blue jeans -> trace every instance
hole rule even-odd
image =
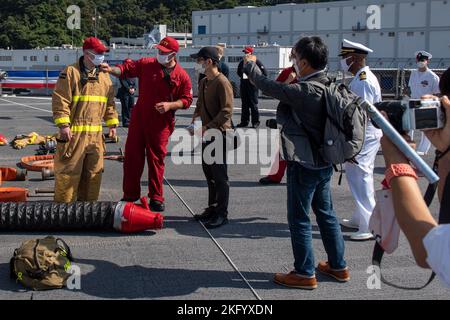
[[[287,198],[288,204],[288,222],[290,230],[294,257],[295,261],[294,266],[297,273],[304,276],[313,276],[315,272],[314,254],[312,244],[312,227],[309,215],[311,207],[316,216],[316,219],[320,230],[322,241],[328,256],[328,261],[332,269],[342,269],[346,267],[346,263],[344,257],[345,246],[339,223],[333,208],[330,187],[330,183],[333,172],[333,167],[316,170],[307,169],[297,162],[289,161],[287,169],[287,186],[288,194]]]

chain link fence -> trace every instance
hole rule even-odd
[[[414,69],[386,68],[373,68],[372,71],[377,77],[380,84],[383,100],[395,99],[399,99],[404,96],[409,94],[408,82],[411,74]],[[353,76],[349,73],[343,73],[343,71],[329,71],[328,76],[339,82],[343,82],[347,84],[350,82]],[[240,84],[240,80],[235,69],[230,69],[229,79],[233,86],[236,98],[240,98],[240,92],[239,88]],[[195,73],[195,70],[191,69],[188,72],[193,82],[194,91],[194,95],[197,95],[197,88],[198,78]],[[272,79],[276,79],[283,69],[267,69],[268,77]],[[440,77],[446,69],[431,69]],[[259,95],[263,98],[265,96]]]

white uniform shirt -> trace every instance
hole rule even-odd
[[[410,87],[411,93],[411,99],[420,99],[424,95],[433,94],[437,94],[440,92],[439,87],[439,77],[431,70],[427,68],[427,71],[421,72],[418,70],[413,70],[410,77],[408,86]]]
[[[445,225],[440,225],[432,229],[426,236],[423,241],[427,254],[427,263],[436,274],[443,283],[450,288],[450,223]]]
[[[358,71],[352,80],[349,85],[350,90],[354,92],[355,94],[373,104],[382,101],[381,89],[377,78],[370,69],[368,65]],[[381,137],[382,133],[381,130],[376,129],[369,120],[367,128],[367,133],[371,133]]]

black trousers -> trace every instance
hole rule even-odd
[[[208,145],[212,142],[202,143],[202,168],[206,178],[208,186],[208,207],[215,206],[216,208],[216,213],[219,214],[228,215],[229,193],[230,186],[227,171],[226,156],[224,152],[223,164],[214,163],[208,164],[205,162],[204,151],[207,145]],[[214,156],[214,152],[212,155]]]
[[[241,123],[246,124],[250,123],[250,111],[251,113],[251,121],[253,125],[260,121],[259,119],[258,100],[258,89],[251,84],[249,80],[241,80],[240,91],[241,98],[242,102],[242,106]]]
[[[122,124],[124,125],[128,125],[130,120],[131,115],[131,111],[134,105],[134,96],[129,94],[123,94],[120,99],[122,108],[121,114],[122,116]]]

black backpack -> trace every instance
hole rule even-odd
[[[310,81],[309,83],[323,90],[327,117],[325,124],[323,143],[319,148],[319,151],[324,160],[334,165],[342,164],[348,161],[354,161],[354,158],[361,152],[365,139],[365,135],[368,118],[367,113],[364,107],[364,100],[355,94],[345,85],[332,82],[328,85],[315,81]]]

